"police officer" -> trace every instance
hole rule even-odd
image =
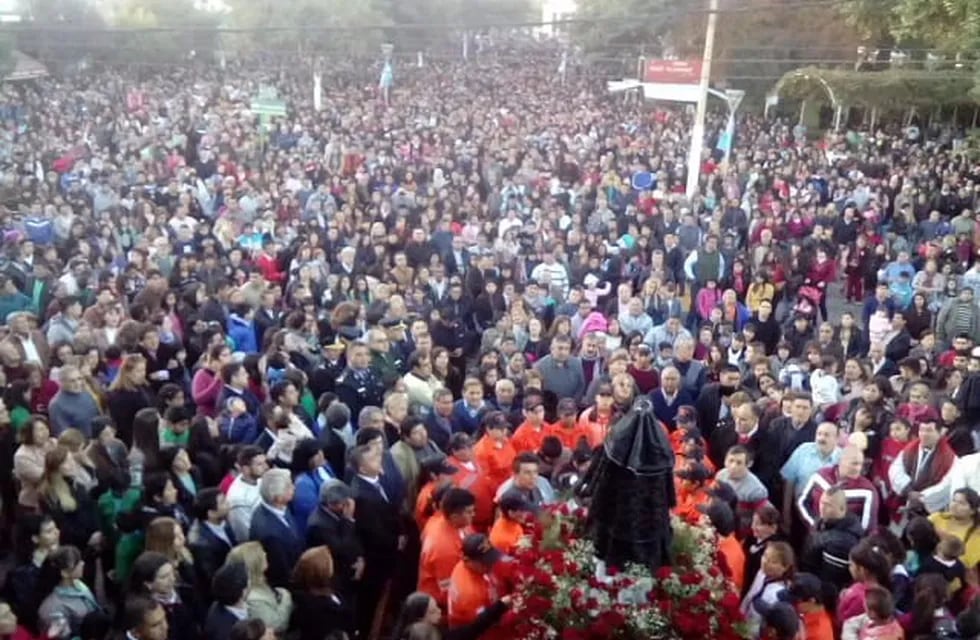
[[[336,382],[346,367],[345,353],[347,346],[339,337],[326,341],[321,345],[322,361],[310,374],[309,388],[317,400],[325,393],[335,391]]]
[[[402,320],[390,318],[382,321],[381,325],[385,330],[387,334],[389,343],[389,351],[399,371],[403,376],[408,370],[407,361],[409,356],[414,350],[414,346],[407,334],[407,327]]]
[[[371,355],[371,368],[380,376],[385,388],[392,388],[396,382],[402,375],[399,368],[401,362],[397,362],[391,351],[387,333],[384,329],[375,328],[368,331],[367,340]]]
[[[367,345],[359,342],[352,342],[347,349],[347,365],[337,380],[335,389],[339,399],[351,410],[351,416],[352,424],[357,427],[356,422],[362,408],[369,406],[383,406],[383,400],[386,387],[381,377],[371,366],[371,354]]]

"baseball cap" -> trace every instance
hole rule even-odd
[[[451,475],[457,473],[458,469],[456,467],[449,464],[445,456],[436,456],[436,457],[426,460],[421,465],[423,469],[431,475]]]
[[[524,497],[518,490],[507,490],[501,497],[498,502],[501,512],[514,511],[535,512],[539,509]]]
[[[463,542],[463,554],[465,558],[482,563],[489,566],[495,564],[502,556],[501,552],[492,546],[488,537],[484,534],[471,534],[466,537]]]
[[[780,601],[792,604],[814,600],[821,601],[823,590],[821,580],[814,574],[804,572],[795,575],[791,584],[786,588],[779,592],[777,596]]]
[[[557,409],[557,413],[559,416],[572,415],[576,415],[578,412],[578,407],[575,401],[570,398],[563,398],[558,402]]]
[[[350,326],[343,326],[338,329],[338,337],[351,341],[357,341],[361,336],[361,331],[358,327]]]
[[[682,479],[698,482],[703,482],[711,478],[713,476],[708,469],[701,463],[691,463],[686,469],[682,469],[675,472],[676,476]]]
[[[697,411],[692,405],[682,405],[678,410],[675,419],[676,424],[680,425],[685,424],[696,424],[697,420]]]

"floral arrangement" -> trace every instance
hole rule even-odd
[[[595,557],[592,543],[584,535],[585,511],[562,505],[526,527],[526,536],[510,564],[516,590],[506,623],[518,640],[682,640],[694,638],[717,640],[737,640],[751,637],[739,606],[740,600],[731,583],[723,574],[716,533],[706,519],[694,524],[673,517],[672,565],[660,568],[653,576],[648,568],[634,565],[619,568],[607,567]]]

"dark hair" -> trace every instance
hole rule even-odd
[[[963,496],[974,513],[974,520],[966,532],[963,539],[964,544],[967,543],[970,537],[976,530],[980,521],[980,495],[973,489],[969,487],[962,487],[953,492],[954,496],[958,494]]]
[[[293,453],[290,471],[295,475],[306,473],[310,471],[309,465],[311,460],[321,451],[321,446],[318,440],[311,438],[306,438],[296,443]]]
[[[42,565],[38,578],[36,594],[39,602],[44,600],[62,580],[62,572],[72,569],[83,561],[82,553],[76,546],[66,545],[60,547],[49,554]]]
[[[537,454],[530,452],[523,452],[516,456],[513,463],[513,472],[518,472],[523,464],[535,464],[540,466],[541,460]]]
[[[162,495],[168,482],[172,482],[171,478],[169,473],[162,471],[154,471],[143,476],[143,500],[144,504],[153,504],[157,497]]]
[[[249,619],[240,620],[233,625],[229,633],[228,640],[261,640],[266,632],[266,625],[261,619],[255,618],[247,618]]]
[[[935,611],[945,605],[948,599],[948,585],[946,579],[940,573],[925,573],[915,578],[913,589],[914,596],[910,612],[910,619],[906,637],[912,638],[923,637],[934,637]]]
[[[156,408],[146,408],[138,410],[132,423],[133,441],[133,447],[137,448],[144,454],[144,469],[156,470],[162,468],[160,462],[160,442],[159,429],[160,415]]]
[[[49,522],[54,522],[53,518],[47,514],[24,513],[17,517],[15,527],[15,534],[14,538],[17,543],[16,547],[17,551],[16,556],[21,562],[26,563],[30,560],[35,550],[35,545],[32,539],[34,537],[40,535],[41,529]]]
[[[415,428],[419,426],[424,426],[424,422],[419,418],[415,416],[410,415],[401,422],[399,429],[401,437],[407,439]]]
[[[142,595],[127,598],[121,614],[122,627],[126,631],[130,631],[139,627],[143,624],[148,614],[162,606],[152,598]]]
[[[873,615],[876,620],[889,620],[894,614],[894,602],[891,593],[886,589],[879,587],[869,587],[865,594],[865,606],[869,615]]]
[[[230,382],[238,372],[244,369],[244,363],[232,362],[223,366],[220,373],[222,380],[225,384],[230,384]]]
[[[475,505],[475,497],[471,492],[464,488],[452,487],[446,491],[441,501],[441,509],[444,514],[448,516],[460,513],[469,507]]]
[[[219,488],[213,487],[209,487],[200,490],[195,497],[192,510],[195,518],[202,522],[206,520],[209,512],[217,509],[218,503],[218,499],[222,494]]]
[[[137,557],[132,566],[129,578],[129,587],[128,592],[138,594],[149,594],[145,584],[154,581],[159,570],[164,566],[171,563],[170,559],[162,553],[154,551],[145,551]]]
[[[757,515],[762,523],[768,526],[779,525],[781,521],[781,516],[779,510],[774,506],[767,502],[756,509],[753,515]]]
[[[932,522],[925,517],[919,516],[912,518],[906,527],[904,534],[905,539],[907,540],[909,549],[915,552],[921,556],[929,556],[934,552],[940,538]]]
[[[891,589],[891,564],[883,551],[874,547],[866,540],[862,540],[850,552],[850,561],[865,570],[879,585],[886,589]]]
[[[226,606],[232,606],[240,601],[248,588],[249,582],[248,569],[242,561],[231,561],[226,563],[215,572],[212,581],[212,596],[217,603]]]
[[[236,461],[239,467],[249,466],[254,458],[261,455],[265,455],[266,452],[259,447],[254,445],[246,445],[239,449],[236,457]]]
[[[24,408],[29,410],[29,403],[24,397],[25,393],[30,390],[30,382],[25,378],[10,381],[2,396],[5,406],[10,410],[19,407]]]

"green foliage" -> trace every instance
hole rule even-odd
[[[623,54],[627,49],[635,56],[644,51],[659,56],[661,38],[667,34],[670,23],[663,11],[673,4],[663,0],[579,0],[576,22],[571,25],[571,34],[575,42],[583,47],[586,53],[594,57]]]
[[[118,53],[122,54],[120,61],[142,64],[185,61],[193,57],[212,56],[216,47],[218,18],[215,14],[197,9],[193,0],[124,0],[113,15],[113,26],[134,31],[114,34]]]
[[[849,23],[858,29],[865,43],[877,47],[908,46],[914,43],[929,48],[937,48],[949,51],[972,49],[980,45],[980,0],[846,0],[839,5],[839,10]]]
[[[234,53],[275,52],[301,52],[307,54],[328,54],[332,52],[347,54],[378,52],[378,46],[384,39],[384,28],[391,23],[375,1],[349,2],[342,0],[293,0],[286,2],[275,0],[229,0],[230,9],[224,24],[230,29],[243,31],[224,36],[227,48]],[[270,26],[276,28],[263,32],[262,27]]]
[[[908,69],[871,72],[824,69],[810,67],[791,72],[778,82],[780,96],[829,102],[826,86],[830,87],[839,103],[850,106],[875,107],[883,109],[906,108],[910,106],[931,107],[975,102],[972,96],[975,81],[969,73],[938,73],[929,71]]]

